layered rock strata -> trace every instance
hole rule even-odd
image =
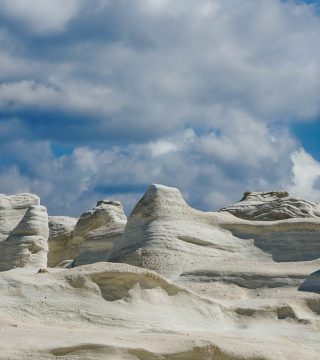
[[[10,360],[74,359],[96,359],[135,360],[139,359],[232,360],[249,359],[278,360],[317,359],[320,351],[319,334],[320,325],[319,250],[320,219],[313,213],[310,217],[299,216],[299,210],[291,209],[295,217],[279,220],[263,220],[238,218],[227,211],[202,212],[189,207],[178,190],[160,185],[151,185],[133,211],[121,237],[126,218],[119,203],[106,201],[98,202],[97,207],[81,216],[73,230],[74,222],[56,218],[51,224],[51,236],[65,237],[68,250],[80,252],[73,263],[94,262],[110,254],[107,262],[78,266],[71,269],[49,268],[40,272],[34,267],[17,268],[0,273],[0,316],[1,322],[0,357]],[[36,229],[41,233],[37,213],[39,205],[30,204],[19,214],[12,212],[16,217],[15,230],[3,227],[8,233],[2,238],[9,241],[11,236],[34,235]],[[112,229],[116,229],[116,240],[107,241]],[[12,246],[11,266],[20,250],[15,251]],[[55,253],[62,257],[64,245]],[[37,219],[32,227],[32,218]]]
[[[246,192],[241,200],[235,204],[226,207],[220,210],[222,211],[226,211],[239,218],[250,220],[255,220],[270,221],[294,218],[308,218],[312,217],[315,218],[320,217],[320,205],[309,201],[289,196],[289,192],[283,191],[261,192]]]
[[[116,201],[100,200],[94,209],[88,211],[82,214],[74,229],[71,244],[71,249],[81,249],[72,266],[77,266],[102,261],[107,261],[110,251],[113,246],[121,237],[127,221],[121,203]]]
[[[49,237],[48,244],[49,242],[48,265],[49,267],[53,267],[65,264],[74,259],[78,255],[78,251],[71,245],[73,235],[73,231],[75,227],[78,220],[79,219],[71,217],[65,216],[49,216]]]
[[[0,195],[0,271],[7,270],[17,267],[33,267],[42,268],[47,266],[48,240],[48,217],[46,208],[40,205],[40,201],[37,196],[30,194],[19,194],[11,196]]]
[[[302,218],[294,218],[276,221],[269,221],[247,220],[236,217],[226,211],[214,212],[201,212],[188,206],[177,189],[158,185],[151,185],[143,197],[132,212],[121,240],[114,247],[110,256],[110,261],[126,262],[138,266],[146,267],[164,273],[177,273],[196,268],[206,266],[210,267],[228,262],[252,264],[263,263],[276,268],[277,263],[314,260],[320,258],[320,218],[316,217]]]
[[[201,283],[208,291],[204,297],[176,282],[171,281],[154,272],[125,264],[113,264],[105,262],[82,266],[71,269],[50,269],[45,273],[38,274],[26,269],[16,269],[1,274],[0,281],[1,304],[0,311],[2,333],[0,339],[0,357],[9,360],[90,359],[135,360],[139,359],[148,360],[160,359],[173,360],[245,360],[278,360],[317,359],[320,350],[319,335],[319,307],[320,295],[303,292],[294,292],[293,288],[285,287],[274,289],[271,297],[264,297],[262,292],[254,299],[237,295],[235,300],[231,300],[231,294],[222,298],[220,287],[220,299],[216,300],[209,291],[211,283]]]

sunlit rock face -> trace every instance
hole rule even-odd
[[[0,194],[0,241],[3,242],[16,226],[17,226],[24,216],[28,208],[32,205],[40,205],[40,200],[38,196],[31,194],[23,193],[9,196],[3,195],[5,194]]]
[[[8,270],[17,267],[35,267],[42,268],[47,266],[48,240],[49,229],[48,228],[48,215],[45,207],[40,205],[40,200],[36,195],[30,194],[18,194],[12,196],[0,195],[0,270]]]
[[[134,265],[148,268],[163,273],[177,272],[194,264],[200,264],[209,260],[212,256],[223,257],[226,253],[231,254],[240,248],[242,250],[237,252],[238,256],[247,248],[246,242],[232,242],[232,234],[216,227],[217,216],[212,213],[207,214],[193,209],[187,205],[178,189],[155,184],[150,186],[131,214],[121,240],[116,243],[109,258],[110,262],[124,262]]]
[[[96,207],[82,214],[74,229],[71,244],[71,249],[79,249],[79,253],[74,260],[73,266],[76,266],[93,263],[100,261],[107,261],[110,251],[113,246],[121,237],[125,227],[127,220],[120,202],[107,200],[101,200],[97,202]]]
[[[226,263],[226,261],[252,263],[261,262],[270,264],[286,262],[315,260],[320,257],[320,219],[314,215],[316,209],[311,213],[312,217],[300,217],[302,204],[307,202],[298,202],[296,211],[291,200],[291,215],[298,213],[295,218],[280,220],[269,220],[274,216],[266,214],[268,221],[242,219],[233,215],[229,211],[203,212],[193,209],[187,205],[178,189],[166,187],[161,185],[151,185],[130,216],[129,220],[121,240],[115,244],[110,257],[110,261],[126,262],[134,265],[146,267],[164,273],[177,273],[192,269]],[[272,212],[272,203],[288,199],[287,192],[273,192],[261,194],[249,192],[246,196],[251,207],[256,201],[260,204],[263,199],[267,198],[266,203]]]
[[[115,242],[119,240],[126,224],[126,217],[120,202],[107,200],[101,200],[97,202],[96,207],[82,214],[79,219],[66,216],[49,216],[49,228],[50,230],[49,241],[48,267],[67,267],[93,263],[100,261],[106,261],[110,251]]]
[[[289,192],[283,191],[261,192],[246,192],[241,200],[237,203],[226,207],[220,210],[226,211],[240,218],[250,220],[261,220],[265,221],[280,220],[292,218],[299,218],[320,217],[320,205],[315,203],[301,199],[299,199],[289,196]]]
[[[287,191],[274,191],[270,192],[246,192],[240,202],[222,209],[220,213],[227,212],[238,218],[251,221],[247,223],[239,224],[235,221],[234,225],[230,224],[226,227],[237,237],[243,239],[254,239],[255,246],[272,255],[273,260],[277,262],[306,261],[314,260],[320,257],[320,239],[318,225],[320,217],[320,206],[315,203],[301,199],[290,197]]]
[[[9,360],[39,360],[56,358],[81,359],[148,360],[160,359],[211,360],[269,359],[274,360],[317,359],[320,352],[319,332],[320,298],[319,278],[320,260],[320,219],[311,212],[309,217],[299,215],[302,205],[289,209],[296,216],[279,220],[270,219],[273,215],[265,213],[268,220],[246,219],[233,215],[228,211],[204,212],[191,208],[184,200],[179,190],[161,185],[151,185],[134,209],[127,222],[121,204],[115,201],[102,200],[91,210],[86,212],[78,219],[63,217],[50,217],[49,267],[45,269],[48,231],[48,219],[45,208],[39,205],[39,198],[27,194],[1,198],[0,221],[1,244],[0,305],[1,332],[0,343],[0,357]],[[288,197],[286,192],[248,193],[244,201],[257,202],[272,197],[277,201]]]

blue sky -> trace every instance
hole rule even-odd
[[[178,187],[191,205],[204,210],[216,209],[241,198],[244,191],[251,190],[259,191],[284,188],[294,195],[320,202],[320,6],[318,1],[243,0],[58,0],[1,0],[0,5],[0,193],[32,192],[38,194],[52,215],[78,215],[103,198],[121,200],[128,213],[142,194],[149,183],[159,183]]]

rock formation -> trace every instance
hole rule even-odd
[[[318,270],[308,276],[304,282],[300,285],[299,290],[302,291],[312,292],[320,294],[320,270]],[[320,315],[320,300],[317,305],[318,312]]]
[[[31,194],[20,194],[9,196],[3,195],[5,194],[0,194],[0,242],[4,241],[11,232],[18,224],[24,216],[28,208],[32,205],[40,205],[40,200],[38,196]]]
[[[107,261],[109,253],[115,242],[117,242],[121,237],[127,220],[120,202],[105,200],[99,200],[95,208],[82,214],[75,227],[72,238],[71,245],[71,249],[80,249],[80,253],[75,259],[73,266],[77,266],[102,261]]]
[[[236,204],[225,207],[220,211],[226,211],[240,218],[250,220],[263,220],[265,221],[280,220],[292,218],[299,218],[320,217],[320,205],[301,199],[290,197],[288,192],[284,191],[274,191],[270,192],[246,192],[241,200]]]
[[[115,244],[109,260],[115,262],[124,262],[158,271],[162,273],[178,273],[191,268],[196,269],[200,266],[208,266],[214,262],[216,264],[223,263],[228,259],[234,262],[257,263],[268,263],[275,267],[275,262],[309,261],[320,258],[320,218],[297,218],[278,221],[268,221],[246,220],[234,216],[227,211],[213,212],[202,212],[191,208],[186,204],[178,190],[160,185],[151,185],[143,197],[132,212],[121,240]]]
[[[11,196],[0,195],[0,271],[7,270],[17,267],[25,267],[29,266],[42,268],[47,266],[48,238],[48,218],[46,208],[40,205],[40,201],[37,196],[30,194],[20,194]]]
[[[73,231],[78,220],[79,219],[71,217],[65,216],[49,216],[49,237],[48,244],[49,242],[48,265],[50,267],[54,267],[64,263],[69,260],[72,261],[78,253],[71,245],[73,233]]]
[[[0,273],[0,316],[1,322],[0,357],[8,360],[79,359],[147,360],[152,359],[217,360],[277,360],[318,359],[320,351],[319,333],[320,325],[320,221],[316,204],[291,198],[286,192],[246,193],[244,201],[216,212],[202,212],[187,205],[178,189],[152,184],[134,209],[127,222],[121,206],[118,202],[102,201],[93,209],[83,214],[74,227],[75,219],[50,218],[50,245],[52,262],[80,251],[71,269],[58,268],[42,270],[33,267],[17,268]],[[11,246],[8,257],[11,265],[18,259],[21,266],[24,258],[31,264],[31,256],[21,251],[32,237],[44,230],[39,219],[40,206],[32,203],[36,199],[28,198],[29,204],[13,209],[15,201],[7,201],[0,219],[2,241],[19,245]],[[13,214],[10,227],[2,215]],[[44,245],[34,240],[36,250]]]

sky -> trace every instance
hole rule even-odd
[[[189,205],[204,210],[214,210],[239,200],[245,191],[265,191],[285,189],[295,196],[320,202],[320,1],[245,0],[0,0],[0,193],[9,194],[31,192],[40,196],[50,215],[67,215],[78,216],[101,199],[121,200],[128,214],[150,183],[158,183],[179,188]]]

